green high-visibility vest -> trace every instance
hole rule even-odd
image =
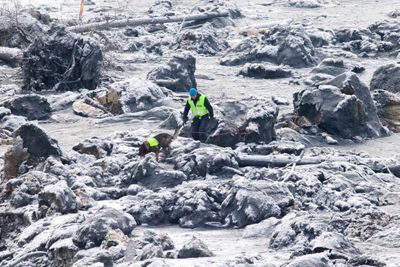
[[[159,145],[159,143],[157,139],[153,137],[151,139],[150,137],[147,141],[150,147],[155,147]]]
[[[193,100],[189,97],[188,100],[189,105],[191,109],[192,116],[194,117],[198,117],[200,118],[209,113],[209,112],[205,106],[205,102],[206,96],[202,95],[201,95],[195,105]]]

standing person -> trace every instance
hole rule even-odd
[[[196,88],[190,88],[189,92],[189,96],[184,109],[183,118],[184,124],[188,119],[188,113],[190,109],[193,119],[191,128],[193,140],[200,140],[201,142],[205,142],[207,138],[207,127],[210,120],[214,118],[213,109],[209,101],[206,96],[202,95],[198,92]]]

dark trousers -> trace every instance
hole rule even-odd
[[[209,121],[209,117],[207,116],[202,116],[204,117],[200,118],[195,117],[192,122],[192,136],[194,140],[198,140],[202,142],[205,142],[207,138],[207,129]]]

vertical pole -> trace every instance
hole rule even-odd
[[[80,6],[79,19],[82,23],[82,21],[84,8],[84,1],[86,0],[81,0]]]

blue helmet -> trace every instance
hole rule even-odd
[[[197,94],[197,89],[193,87],[191,89],[190,87],[189,93],[190,97],[196,96]]]

